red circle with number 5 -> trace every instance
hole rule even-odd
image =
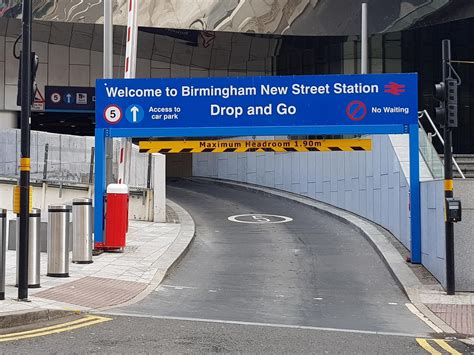
[[[114,105],[110,105],[105,108],[104,113],[103,115],[105,120],[110,124],[116,124],[121,120],[123,116],[122,111],[118,106]]]

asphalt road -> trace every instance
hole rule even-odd
[[[114,309],[107,313],[111,321],[73,331],[17,341],[0,343],[0,353],[231,353],[267,353],[271,354],[344,353],[369,354],[376,353],[427,354],[416,342],[415,336],[427,336],[432,331],[406,308],[407,299],[400,290],[376,252],[357,230],[322,213],[289,201],[241,190],[204,183],[177,181],[168,188],[169,197],[179,203],[191,213],[196,223],[196,239],[190,250],[175,270],[158,289],[138,304],[122,309]],[[286,216],[294,219],[286,223],[240,223],[229,221],[227,217],[240,214],[257,214],[257,218],[247,217],[246,221],[273,221],[272,217],[260,216],[266,214]],[[458,343],[452,343],[459,350],[468,352],[467,348]]]
[[[364,354],[427,354],[416,342],[413,338],[367,334],[339,333],[318,330],[278,328],[249,325],[228,324],[160,319],[125,317],[114,317],[112,321],[93,326],[59,334],[45,336],[29,339],[0,343],[0,354],[89,354],[93,353],[126,354],[146,353],[157,354],[250,353],[282,354],[339,354],[343,353]]]
[[[122,311],[135,314],[293,325],[380,332],[425,335],[432,331],[421,320],[409,311],[405,305],[408,301],[373,248],[356,229],[327,215],[291,201],[248,191],[207,183],[180,180],[169,185],[168,196],[189,211],[196,223],[196,238],[190,251],[171,275],[156,291],[143,301]],[[241,214],[266,214],[286,216],[292,218],[291,222],[274,224],[238,223],[229,221],[227,217]]]

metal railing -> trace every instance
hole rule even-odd
[[[431,138],[431,134],[427,133],[420,124],[419,131],[419,150],[422,158],[431,174],[432,178],[437,179],[444,179],[444,167],[442,162],[436,150],[432,144]]]
[[[440,133],[429,114],[426,110],[422,110],[424,111],[418,112],[419,127],[424,130],[424,129],[421,123],[421,119],[425,116],[433,129],[435,133],[427,133],[428,141],[430,142],[431,148],[427,148],[427,151],[435,150],[431,143],[433,137],[437,137],[444,147],[444,141],[443,137]],[[437,169],[430,165],[430,156],[432,162],[434,162],[434,157],[432,153],[427,153],[427,157],[424,156],[426,162],[429,168],[433,168],[433,170],[437,171]],[[456,168],[462,179],[466,179],[465,175],[460,168],[454,157],[452,159],[453,163]],[[421,142],[421,138],[420,140],[420,150],[423,156],[423,151],[421,148],[422,147]],[[439,161],[441,161],[438,154],[437,154]]]

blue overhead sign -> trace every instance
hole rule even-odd
[[[45,86],[45,110],[66,111],[85,111],[94,112],[95,108],[95,88],[91,87],[79,87],[57,86]]]
[[[368,75],[276,76],[262,77],[161,79],[123,79],[97,80],[96,124],[97,128],[170,128],[241,127],[306,126],[324,125],[329,126],[413,124],[417,122],[417,74],[374,74]]]
[[[196,137],[300,135],[351,134],[409,134],[410,172],[411,259],[413,263],[421,263],[421,236],[419,158],[418,95],[417,74],[374,74],[363,75],[288,76],[174,79],[100,79],[96,81],[95,180],[95,221],[94,230],[96,242],[102,242],[104,231],[104,200],[106,180],[106,137]]]

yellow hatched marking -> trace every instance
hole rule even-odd
[[[442,355],[442,353],[438,351],[430,345],[426,339],[420,338],[416,338],[417,343],[424,349],[429,353],[433,355]]]
[[[449,345],[446,341],[439,339],[434,339],[435,342],[441,347],[449,353],[455,355],[461,355],[461,353],[456,350]]]
[[[0,342],[12,341],[42,336],[60,333],[86,327],[104,322],[112,320],[109,318],[97,316],[87,316],[77,320],[56,325],[32,330],[21,332],[6,334],[0,336]]]
[[[229,152],[241,153],[244,152],[299,152],[318,151],[322,152],[335,151],[372,151],[372,143],[371,139],[329,139],[323,140],[307,139],[305,140],[202,140],[180,141],[140,141],[139,145],[141,153],[189,153],[212,152],[216,153]]]

